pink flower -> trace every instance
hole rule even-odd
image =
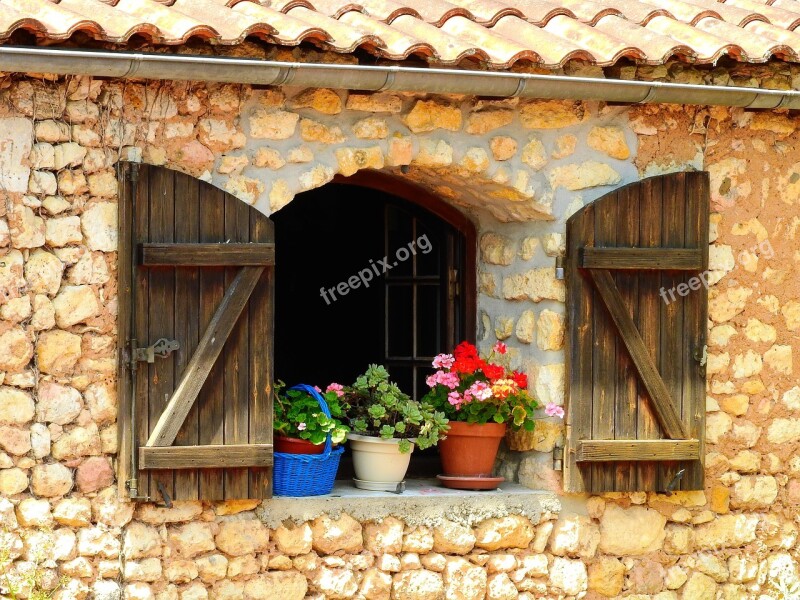
[[[483,381],[475,381],[470,387],[465,394],[469,393],[473,397],[479,401],[485,401],[492,397],[492,390],[490,385]]]
[[[452,390],[458,387],[460,383],[460,380],[457,373],[451,372],[439,372],[443,374],[439,378],[439,382]]]
[[[455,360],[452,354],[439,354],[433,359],[432,366],[437,369],[450,369],[453,365]]]
[[[314,388],[317,393],[321,393],[322,392],[321,388],[318,388],[320,387],[315,385]]]
[[[306,423],[304,422],[302,422],[298,424],[297,429],[300,431],[302,431],[306,429],[307,427]]]
[[[546,415],[553,417],[554,416],[559,418],[563,418],[565,414],[564,409],[561,407],[551,402],[546,405],[545,410]]]
[[[337,383],[330,383],[326,389],[326,392],[331,392],[331,391],[335,392],[337,397],[342,397],[344,394],[342,385]]]
[[[460,381],[457,373],[439,370],[426,378],[426,384],[433,389],[438,383],[452,390],[459,386]]]
[[[449,403],[457,408],[460,408],[460,405],[463,403],[464,399],[457,391],[453,391],[448,394],[448,399]]]
[[[507,348],[506,344],[500,341],[499,341],[494,345],[493,350],[499,354],[503,355],[507,353]]]

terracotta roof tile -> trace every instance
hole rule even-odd
[[[699,63],[712,63],[725,54],[745,62],[764,62],[774,58],[800,62],[800,4],[798,0],[419,0],[166,0],[0,0],[0,41],[9,39],[18,29],[27,30],[43,41],[62,41],[79,31],[100,41],[124,45],[136,34],[151,38],[153,43],[179,45],[193,38],[207,39],[213,43],[235,45],[254,35],[274,45],[294,46],[308,41],[334,52],[351,53],[359,48],[391,61],[417,57],[438,65],[455,65],[467,58],[479,60],[488,68],[505,69],[522,60],[547,68],[561,68],[574,59],[601,66],[612,65],[623,58],[654,66],[675,57]]]

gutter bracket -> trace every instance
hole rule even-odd
[[[527,81],[523,78],[519,78],[517,88],[509,97],[518,97],[522,94],[525,89],[527,85]]]
[[[643,99],[637,102],[637,104],[645,104],[651,102],[656,94],[656,87],[655,82],[651,82],[646,95]]]
[[[386,78],[383,85],[375,90],[377,92],[381,92],[386,90],[391,89],[395,81],[396,75],[399,70],[398,67],[393,67],[386,73]]]
[[[133,77],[138,70],[144,59],[144,55],[140,53],[134,53],[129,57],[130,63],[127,72],[121,78],[129,78]]]

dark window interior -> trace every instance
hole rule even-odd
[[[418,398],[425,392],[425,376],[431,372],[431,358],[465,338],[463,276],[465,265],[465,237],[444,220],[411,202],[378,190],[352,185],[332,184],[300,195],[271,217],[275,222],[276,244],[275,378],[290,384],[303,382],[324,387],[331,382],[350,383],[372,362],[386,365],[392,377],[404,390]],[[415,452],[409,476],[430,476],[438,472],[438,458],[434,452]],[[339,473],[342,478],[352,477],[350,461],[345,456]],[[346,295],[335,288],[350,281],[357,285],[347,284]],[[358,276],[361,271],[365,280],[372,276],[367,288]],[[383,273],[383,258],[390,269]]]

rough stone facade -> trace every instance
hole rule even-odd
[[[255,90],[233,85],[114,82],[76,78],[5,78],[0,84],[0,525],[0,556],[21,573],[42,558],[47,587],[66,577],[56,598],[224,599],[377,598],[413,599],[613,597],[698,600],[797,597],[798,513],[800,498],[800,393],[793,363],[800,323],[797,235],[800,224],[800,120],[786,114],[697,107],[613,107],[594,103],[476,99],[388,93],[370,94],[320,89]],[[711,271],[706,491],[687,493],[563,497],[563,511],[535,523],[519,515],[472,524],[447,523],[413,526],[394,518],[361,523],[343,514],[270,529],[258,519],[254,503],[183,503],[170,510],[118,501],[114,469],[117,447],[115,375],[117,204],[116,162],[122,158],[162,165],[208,180],[269,215],[298,193],[369,168],[419,183],[469,213],[479,230],[479,340],[485,349],[499,338],[509,344],[514,362],[530,374],[532,391],[544,402],[564,403],[564,287],[554,278],[553,259],[563,251],[566,217],[614,187],[653,174],[689,169],[709,170],[712,183]],[[504,451],[500,473],[533,488],[559,491],[561,475],[551,470],[549,453],[561,436],[561,422],[542,418],[535,439],[519,442],[528,452]]]

